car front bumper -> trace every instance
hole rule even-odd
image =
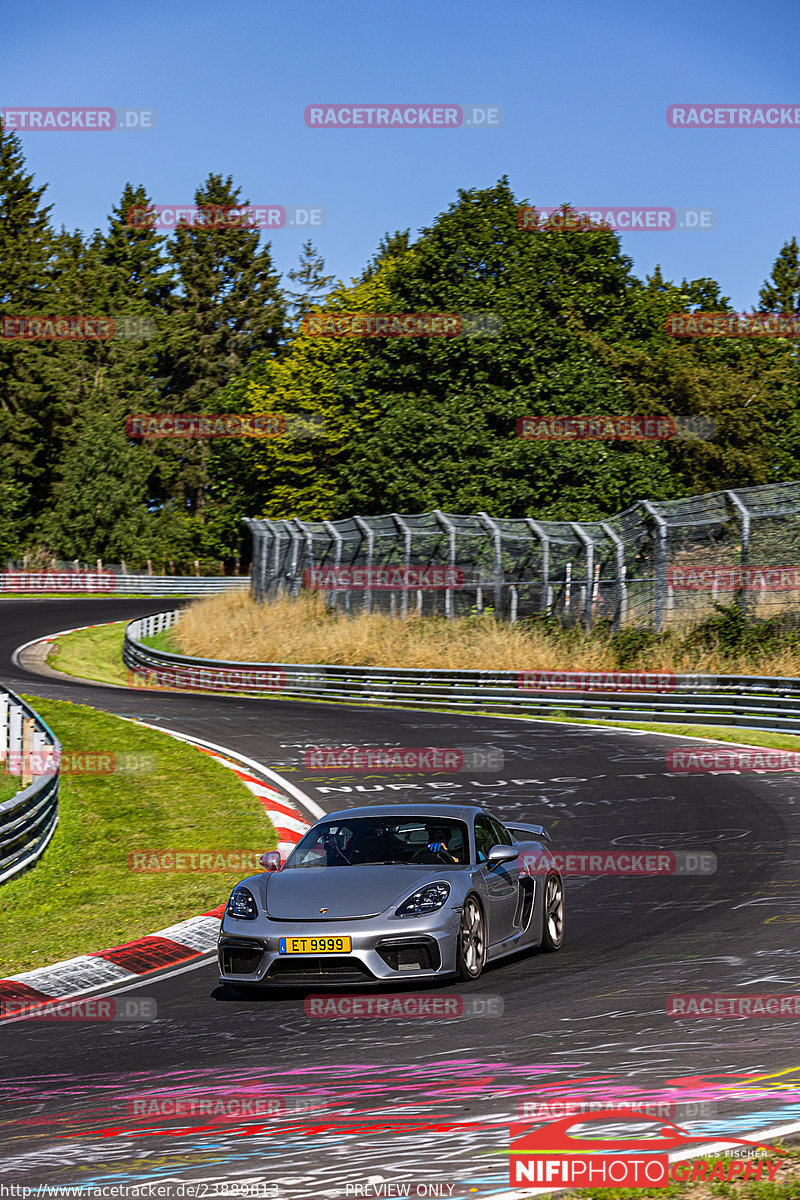
[[[461,910],[460,906],[446,908],[426,917],[405,919],[383,916],[369,919],[322,922],[304,921],[243,920],[224,915],[218,943],[220,981],[241,986],[289,986],[294,984],[365,985],[403,980],[433,978],[453,974],[456,969],[457,941]],[[281,954],[279,948],[280,939],[293,937],[351,937],[351,952],[328,954]]]

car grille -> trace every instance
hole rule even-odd
[[[273,962],[266,976],[271,979],[278,977],[299,981],[304,980],[337,979],[343,982],[357,982],[375,978],[360,960],[353,958],[322,955],[322,956],[303,955],[296,958],[290,957],[280,957]]]
[[[377,953],[391,970],[410,974],[420,970],[431,971],[440,969],[441,961],[437,940],[432,938],[402,939],[383,939],[376,947]]]

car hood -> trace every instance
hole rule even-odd
[[[296,868],[270,874],[266,888],[266,908],[269,919],[322,920],[377,916],[391,906],[396,906],[423,884],[448,877],[452,871],[411,866],[358,865],[345,867]]]

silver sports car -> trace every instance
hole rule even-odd
[[[564,884],[547,847],[549,837],[540,825],[503,825],[494,815],[476,806],[408,803],[382,807],[355,808],[329,814],[308,831],[282,866],[277,851],[262,856],[265,872],[241,881],[230,895],[221,926],[218,947],[220,980],[236,988],[294,984],[356,984],[457,975],[466,980],[478,978],[486,964],[527,947],[556,952],[564,942]]]

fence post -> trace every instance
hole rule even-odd
[[[356,525],[366,539],[367,545],[367,560],[366,564],[369,580],[373,559],[374,537],[374,532],[364,519],[357,516],[353,518]],[[364,599],[362,610],[367,613],[372,612],[372,590],[369,585],[365,590]]]
[[[337,572],[341,564],[341,559],[343,539],[337,528],[332,522],[325,520],[323,524],[331,540],[335,544],[334,564],[334,568]],[[334,609],[338,609],[339,592],[334,590],[332,594],[333,599],[332,606]],[[330,547],[325,551],[326,557]]]
[[[653,503],[649,501],[640,501],[641,505],[654,521],[657,529],[657,542],[655,588],[655,598],[654,631],[658,633],[663,630],[666,593],[667,534],[668,529],[666,520],[658,513]]]
[[[625,587],[624,578],[625,573],[624,544],[619,536],[609,523],[604,522],[600,524],[604,532],[614,544],[615,552],[615,598],[613,624],[613,628],[615,632],[619,631],[621,624],[623,612]]]
[[[498,525],[484,512],[479,512],[477,516],[483,526],[492,536],[494,548],[494,599],[495,619],[500,619],[502,611],[503,570],[502,557],[502,534]]]
[[[594,582],[593,576],[594,560],[594,542],[579,523],[569,523],[584,546],[585,550],[586,564],[584,603],[584,628],[588,632],[591,626],[592,604],[592,594]]]
[[[741,545],[740,564],[743,576],[748,563],[750,534],[750,512],[735,491],[729,490],[725,494],[737,510],[741,524]],[[736,601],[739,605],[743,616],[746,616],[748,607],[748,593],[742,578],[742,587],[737,590]]]
[[[542,567],[541,571],[542,579],[541,588],[540,609],[544,615],[549,611],[549,571],[550,549],[550,539],[540,524],[530,518],[526,518],[526,524],[540,541],[542,548]]]
[[[456,561],[456,533],[454,524],[439,510],[433,510],[433,514],[448,536],[449,551],[448,556],[448,567],[455,568]],[[453,619],[453,590],[452,586],[445,590],[445,614],[448,621]]]
[[[403,561],[404,569],[407,573],[410,566],[411,548],[411,531],[409,526],[399,514],[393,513],[392,517],[399,530],[403,534],[404,548],[404,556]],[[401,597],[401,617],[405,618],[408,613],[408,589],[404,587]]]

